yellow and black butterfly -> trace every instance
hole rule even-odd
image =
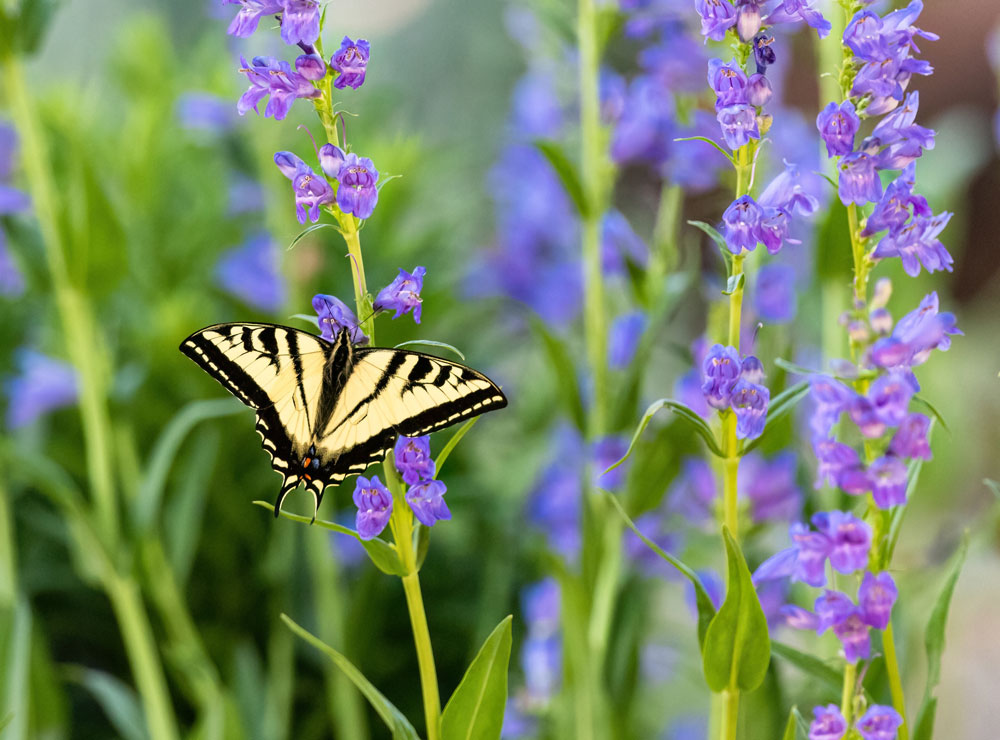
[[[286,495],[304,481],[317,510],[325,489],[383,459],[399,435],[421,436],[479,414],[506,406],[508,401],[495,383],[471,368],[432,355],[389,348],[370,348],[353,345],[345,328],[331,341],[290,327],[259,323],[229,323],[210,326],[190,335],[179,348],[242,402],[256,411],[256,427],[273,468],[284,477],[275,507],[276,517]]]

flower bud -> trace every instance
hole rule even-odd
[[[340,148],[332,144],[328,143],[320,148],[319,153],[319,159],[322,170],[329,177],[334,179],[338,177],[345,161],[346,155]]]
[[[746,93],[748,102],[752,105],[759,108],[765,106],[773,98],[773,91],[770,82],[763,74],[757,73],[749,77]]]
[[[749,42],[759,31],[762,23],[760,7],[757,0],[740,0],[740,4],[737,9],[736,22],[736,27],[740,40],[745,43]]]
[[[758,128],[761,136],[765,136],[768,132],[773,122],[773,117],[769,114],[757,115],[757,120]]]
[[[295,67],[297,72],[307,79],[313,81],[322,79],[327,74],[327,66],[325,62],[319,55],[312,54],[300,55],[295,61]]]

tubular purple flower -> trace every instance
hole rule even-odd
[[[952,271],[953,258],[938,238],[952,216],[948,211],[936,216],[929,218],[921,215],[915,216],[907,225],[883,238],[872,253],[873,258],[882,259],[892,257],[900,257],[904,271],[913,278],[920,274],[921,266],[930,273],[943,270]]]
[[[929,461],[932,457],[932,453],[929,445],[928,436],[930,425],[930,419],[922,414],[916,413],[911,413],[901,422],[889,445],[888,452],[900,458],[921,458]]]
[[[775,324],[787,323],[793,319],[796,313],[795,270],[789,265],[778,263],[770,263],[763,266],[758,270],[755,288],[752,294],[754,309],[761,320]]]
[[[902,718],[893,707],[881,705],[872,705],[858,721],[856,726],[864,740],[896,740],[898,730],[903,722]]]
[[[815,600],[814,609],[817,619],[816,631],[820,634],[844,620],[857,611],[857,607],[847,595],[839,591],[824,589],[823,593]]]
[[[272,117],[276,120],[284,120],[296,98],[317,98],[321,93],[310,81],[292,69],[288,62],[270,57],[254,57],[250,64],[241,56],[242,67],[239,71],[247,76],[251,85],[238,101],[237,108],[240,115],[244,115],[251,109],[259,113],[258,107],[261,99],[270,96],[264,112],[265,117]]]
[[[833,632],[842,643],[845,660],[849,663],[855,663],[860,660],[869,659],[871,651],[869,627],[863,621],[860,610],[855,609],[851,614],[833,625]]]
[[[349,86],[353,89],[360,87],[364,82],[370,54],[370,45],[367,40],[359,39],[355,42],[345,35],[342,41],[340,49],[332,56],[330,64],[331,68],[339,73],[334,82],[334,87],[341,89]]]
[[[323,58],[316,54],[305,54],[296,58],[295,63],[295,70],[306,79],[312,81],[316,81],[321,79],[327,74],[327,66]]]
[[[767,461],[755,453],[751,453],[743,458],[740,475],[741,491],[749,501],[752,520],[756,523],[768,521],[790,520],[798,516],[802,503],[802,494],[796,482],[796,458],[792,452],[784,452]]]
[[[882,572],[876,575],[866,571],[858,592],[858,602],[862,613],[862,617],[866,624],[877,629],[884,630],[890,622],[892,608],[898,598],[898,591],[892,576],[887,572]]]
[[[284,10],[283,3],[275,0],[223,0],[223,4],[240,4],[240,9],[227,30],[228,34],[244,38],[251,36],[256,31],[261,16],[279,14]]]
[[[874,502],[882,510],[898,505],[906,504],[907,473],[907,466],[898,457],[887,455],[874,460],[867,470],[870,482]]]
[[[747,102],[747,92],[748,78],[737,62],[733,60],[727,63],[717,58],[712,58],[708,64],[708,81],[717,96],[716,109]]]
[[[862,436],[868,439],[876,439],[881,437],[885,432],[887,426],[880,416],[871,400],[863,396],[856,396],[847,407],[851,419],[857,425]]]
[[[441,480],[430,480],[411,486],[405,497],[417,519],[426,526],[431,527],[438,521],[451,519],[451,513],[443,497],[446,491],[446,485]]]
[[[772,65],[776,62],[776,54],[773,47],[775,37],[762,33],[755,36],[752,42],[755,63],[759,74],[763,75],[768,67]]]
[[[956,319],[952,313],[938,313],[938,297],[935,291],[924,297],[919,307],[905,316],[896,324],[891,336],[882,338],[876,341],[872,348],[871,359],[876,366],[887,368],[903,367],[907,368],[921,364],[926,361],[933,349],[945,351],[950,347],[950,335],[963,333],[955,327]]]
[[[810,379],[810,396],[816,405],[810,422],[812,431],[817,435],[823,437],[828,436],[830,432],[855,395],[853,391],[845,385],[831,377],[823,375],[812,375]]]
[[[15,358],[18,375],[3,379],[3,389],[8,401],[6,412],[6,425],[10,429],[26,426],[47,413],[75,403],[78,396],[78,374],[72,366],[31,349],[22,348],[16,351]]]
[[[860,127],[860,120],[856,113],[853,104],[850,100],[846,100],[838,106],[835,102],[831,102],[818,114],[816,122],[818,129],[827,149],[828,157],[849,155],[853,150],[855,136]]]
[[[645,312],[640,311],[620,315],[613,321],[609,330],[608,347],[608,365],[614,369],[623,369],[631,363],[639,345],[639,341],[647,323]]]
[[[740,380],[732,390],[731,404],[737,418],[737,424],[736,435],[738,439],[753,439],[761,435],[764,429],[770,396],[769,391],[765,386],[751,383],[745,380]]]
[[[916,216],[931,217],[933,213],[924,197],[913,193],[915,182],[915,163],[910,162],[905,168],[899,177],[887,187],[883,196],[867,220],[861,235],[866,237],[887,229],[892,233],[898,232],[912,215]]]
[[[312,307],[316,311],[322,338],[332,343],[341,329],[347,329],[351,343],[363,345],[368,343],[368,339],[361,329],[357,318],[349,307],[345,303],[335,296],[323,294],[316,294],[312,300]]]
[[[769,254],[777,254],[784,243],[796,244],[800,241],[789,238],[790,222],[790,215],[784,208],[764,207],[761,212],[761,218],[758,225],[757,234],[759,241],[763,243]]]
[[[915,121],[919,106],[919,92],[915,91],[907,95],[902,106],[898,107],[883,118],[876,126],[872,133],[872,137],[876,139],[883,145],[890,145],[902,140],[913,140],[920,149],[933,149],[935,133],[933,130],[917,125]]]
[[[831,544],[829,556],[832,567],[839,573],[848,574],[864,569],[867,565],[868,555],[872,540],[872,531],[869,525],[851,514],[840,511],[814,513],[811,522],[821,532],[827,536]]]
[[[879,418],[888,426],[899,426],[906,417],[910,400],[918,389],[914,384],[912,373],[893,372],[882,376],[875,380],[868,392],[868,397],[871,401]]]
[[[740,376],[742,366],[738,351],[733,347],[716,344],[709,351],[702,365],[704,380],[702,387],[702,391],[709,405],[717,409],[727,409],[730,405],[730,398],[734,388]]]
[[[760,222],[763,214],[761,208],[751,196],[744,195],[734,201],[726,210],[723,215],[723,221],[725,225],[725,236],[727,248],[734,254],[740,254],[743,250],[751,251],[755,249],[760,237]]]
[[[355,153],[348,153],[338,177],[340,184],[336,197],[338,205],[344,213],[350,213],[359,218],[366,219],[370,217],[378,200],[378,190],[376,185],[379,175],[371,159],[365,157],[359,158]]]
[[[794,629],[813,631],[817,629],[818,622],[816,616],[811,612],[803,608],[793,604],[787,604],[781,608],[780,612],[784,619],[786,624]]]
[[[383,531],[391,516],[393,501],[391,493],[380,481],[377,475],[370,480],[361,476],[357,477],[355,490],[353,494],[353,500],[358,509],[356,520],[356,528],[361,540],[371,540]]]
[[[408,437],[400,435],[394,447],[394,457],[395,465],[405,483],[410,486],[415,485],[421,481],[433,479],[436,471],[436,464],[430,452],[429,435],[417,437]]]
[[[882,195],[882,187],[876,170],[874,157],[863,151],[849,153],[843,157],[838,166],[839,176],[839,184],[838,191],[841,202],[846,206],[854,203],[860,206],[879,201]]]
[[[868,492],[871,488],[867,473],[861,464],[858,454],[853,448],[831,439],[819,438],[812,441],[818,462],[816,488],[820,487],[824,480],[852,495],[858,495]]]
[[[785,169],[770,182],[758,198],[758,204],[785,210],[790,217],[793,210],[802,216],[810,216],[819,209],[819,201],[812,193],[816,191],[818,183],[822,182],[815,173],[804,172],[798,165],[784,161]]]
[[[751,105],[757,107],[763,107],[769,103],[773,96],[773,91],[770,83],[766,76],[760,73],[749,76],[745,93],[747,102]]]
[[[319,37],[321,12],[318,0],[281,0],[284,6],[281,22],[281,36],[283,41],[289,45],[303,44],[308,46],[314,44]]]
[[[808,740],[842,740],[847,732],[848,725],[839,708],[834,704],[830,704],[824,707],[816,706],[813,711],[815,718],[810,725]]]
[[[374,311],[395,310],[393,320],[412,310],[415,323],[420,324],[422,303],[420,293],[423,286],[423,279],[426,273],[426,267],[418,266],[410,273],[402,269],[392,283],[381,290],[373,303]]]
[[[832,29],[832,24],[823,17],[821,13],[812,7],[812,0],[784,0],[775,5],[774,10],[767,16],[766,21],[769,25],[774,25],[789,22],[798,22],[802,21],[817,31],[819,38],[825,38]]]
[[[883,26],[881,17],[876,13],[870,10],[861,10],[856,13],[847,25],[843,34],[843,43],[854,52],[855,56],[862,60],[873,61],[883,58],[886,54],[883,44],[882,30]]]
[[[717,111],[717,119],[721,127],[726,144],[734,151],[748,143],[751,138],[760,139],[760,133],[756,112],[753,106],[745,103],[727,106]]]
[[[722,41],[728,29],[734,26],[736,21],[736,12],[729,0],[696,0],[695,5],[697,11],[701,18],[701,33],[708,39],[716,41]]]
[[[330,143],[326,143],[319,150],[319,159],[321,168],[326,176],[331,179],[337,179],[341,171],[346,160],[346,155],[342,149]]]
[[[736,0],[736,19],[735,23],[738,36],[742,42],[747,43],[757,34],[761,27],[762,23],[762,19],[761,8],[762,0]]]

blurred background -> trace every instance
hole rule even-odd
[[[307,158],[318,125],[309,105],[299,102],[285,122],[237,114],[239,54],[288,56],[274,32],[237,40],[224,33],[235,8],[199,1],[69,0],[60,4],[23,73],[52,156],[58,224],[66,243],[70,280],[95,332],[65,339],[36,216],[30,207],[3,212],[0,254],[0,369],[6,400],[0,463],[2,596],[10,627],[0,637],[2,707],[23,709],[0,736],[43,738],[146,737],[137,690],[156,676],[141,673],[144,640],[162,661],[175,723],[194,737],[388,737],[378,720],[334,671],[297,643],[277,618],[283,612],[337,644],[416,725],[421,713],[416,661],[401,587],[372,567],[351,540],[279,520],[250,502],[274,499],[278,486],[246,412],[176,350],[181,338],[210,323],[252,319],[292,324],[316,293],[353,295],[342,242],[331,228],[299,236],[289,184],[272,165],[273,152],[287,148]],[[498,280],[504,256],[505,207],[535,172],[505,156],[527,113],[574,115],[558,73],[572,58],[557,37],[572,19],[573,5],[560,1],[471,3],[458,0],[336,0],[327,10],[327,49],[343,35],[371,40],[372,56],[365,86],[344,96],[352,147],[392,176],[362,237],[370,286],[388,285],[400,267],[427,266],[422,323],[380,321],[379,345],[421,338],[448,342],[505,386],[512,407],[482,419],[450,458],[445,475],[453,520],[435,527],[422,579],[443,696],[451,693],[479,644],[504,614],[516,614],[510,692],[525,694],[539,678],[529,653],[521,593],[551,572],[545,527],[525,526],[554,487],[552,460],[568,459],[557,404],[560,386],[528,317],[536,311],[573,350],[580,349],[573,259],[574,242],[562,246],[530,290]],[[1000,10],[992,0],[929,1],[918,25],[942,37],[920,46],[936,73],[918,81],[921,123],[938,130],[937,146],[920,161],[917,182],[934,209],[956,213],[942,238],[955,258],[955,272],[895,280],[898,317],[934,289],[966,334],[920,370],[923,393],[945,417],[909,508],[896,559],[903,611],[897,627],[907,687],[916,702],[925,672],[921,633],[949,561],[965,529],[973,542],[949,618],[937,723],[940,737],[992,740],[999,722],[1000,507],[983,478],[1000,480],[1000,236],[1000,122],[997,118]],[[707,711],[708,696],[691,646],[694,620],[679,582],[634,568],[619,617],[636,614],[615,684],[631,710],[626,737],[692,737]],[[708,290],[689,288],[658,329],[621,432],[630,433],[647,402],[670,394],[692,359],[687,348],[705,329]],[[624,484],[636,511],[654,510],[674,486],[684,457],[699,450],[685,429],[659,421],[647,435],[661,447]],[[838,327],[810,290],[813,239],[798,248],[800,316],[776,338],[761,340],[771,357],[814,356]],[[810,127],[821,101],[811,36],[787,36],[795,56],[782,60],[784,105]],[[641,240],[650,240],[661,183],[647,169],[626,167],[615,198]],[[79,377],[67,364],[67,341],[87,341],[106,412],[77,395]],[[677,246],[680,265],[717,283],[720,267],[698,231],[683,227]],[[109,551],[80,505],[104,484],[115,492],[115,547]],[[687,195],[684,216],[716,222],[731,196],[709,186]],[[782,709],[837,700],[789,671]],[[526,95],[536,53],[553,58],[554,97]],[[11,139],[0,153],[0,173],[12,187],[27,190],[19,143]],[[351,483],[327,494],[320,516],[352,523]],[[636,42],[623,38],[609,49],[610,62],[626,80],[638,69]],[[781,442],[800,455],[796,485],[811,492],[811,451],[790,429]],[[700,544],[697,533],[686,544],[705,568],[720,567]],[[94,473],[93,459],[103,448],[114,468]],[[106,437],[83,444],[87,424],[106,429]],[[3,88],[0,121],[8,122],[9,86]],[[306,513],[310,502],[291,496],[290,507]],[[784,525],[767,541],[781,547]]]

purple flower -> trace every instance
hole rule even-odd
[[[405,497],[417,519],[426,526],[431,527],[438,521],[451,519],[451,513],[443,497],[446,491],[446,485],[441,480],[431,480],[422,482],[410,487]]]
[[[412,486],[423,480],[433,479],[436,471],[436,464],[430,453],[429,435],[417,437],[399,436],[394,448],[395,465],[406,483]]]
[[[908,373],[894,372],[878,378],[871,386],[868,392],[868,397],[871,401],[879,418],[889,426],[898,426],[906,416],[910,399],[917,390],[912,374]]]
[[[761,72],[753,75],[748,79],[746,91],[746,98],[748,103],[756,107],[763,107],[773,98],[773,91],[770,82]]]
[[[907,473],[907,467],[900,459],[891,455],[887,455],[874,460],[867,470],[874,501],[879,508],[886,509],[896,505],[906,504]]]
[[[762,434],[766,421],[766,415],[770,397],[768,388],[741,379],[733,388],[731,396],[731,405],[737,417],[736,437],[740,439],[754,439]]]
[[[560,449],[556,461],[544,469],[529,499],[528,517],[531,522],[541,528],[546,534],[552,549],[567,558],[575,558],[580,547],[579,522],[583,490],[581,477],[576,463],[565,462],[564,453],[568,450]],[[561,439],[557,439],[557,446],[562,449],[569,446],[568,432],[561,432]],[[574,439],[571,444],[575,445],[579,441]]]
[[[952,214],[945,212],[937,216],[929,217],[921,215],[914,216],[910,223],[885,237],[881,240],[872,254],[876,258],[900,257],[905,272],[913,278],[920,274],[921,265],[930,273],[942,270],[952,271],[953,258],[937,237],[946,226]]]
[[[875,159],[863,150],[845,155],[838,165],[839,177],[839,183],[838,192],[842,203],[846,206],[852,203],[862,206],[870,202],[878,202],[882,195],[882,188],[875,165]]]
[[[736,21],[736,12],[729,0],[696,0],[696,9],[701,18],[701,32],[708,39],[716,41],[722,41],[728,29],[734,26]]]
[[[945,351],[950,347],[950,335],[963,333],[955,327],[956,320],[952,313],[938,313],[938,297],[935,291],[922,298],[919,307],[902,318],[893,329],[891,336],[882,338],[876,341],[872,348],[871,359],[876,366],[887,368],[916,366],[926,361],[933,349]]]
[[[731,105],[717,110],[717,119],[721,127],[726,144],[734,151],[748,143],[751,138],[760,138],[756,112],[753,106],[745,103]]]
[[[747,103],[746,89],[748,84],[747,76],[735,60],[726,63],[716,57],[708,62],[708,81],[717,96],[716,107],[717,109],[736,104]]]
[[[508,126],[514,134],[530,138],[558,138],[563,122],[564,115],[555,88],[555,76],[547,70],[529,70],[516,84],[512,95]],[[622,99],[621,106],[626,105]],[[623,89],[622,96],[626,95]]]
[[[823,375],[812,375],[810,379],[810,396],[816,406],[810,422],[813,433],[820,437],[827,437],[856,394],[847,386],[831,377]]]
[[[793,604],[787,604],[780,608],[780,614],[784,619],[785,624],[795,629],[813,631],[817,629],[818,622],[816,616],[811,612],[803,608]]]
[[[857,57],[863,60],[872,61],[884,58],[887,52],[883,46],[882,29],[883,25],[881,17],[876,13],[870,10],[861,10],[855,14],[846,26],[843,36],[843,44],[851,49]]]
[[[919,108],[919,92],[915,91],[907,95],[902,106],[898,107],[888,114],[877,124],[872,133],[872,137],[882,145],[889,146],[901,141],[913,141],[917,146],[919,151],[926,149],[933,149],[935,132],[915,123],[916,116]],[[893,170],[898,167],[888,167]]]
[[[338,205],[344,213],[350,213],[359,218],[366,219],[371,216],[378,199],[378,190],[376,186],[379,175],[371,159],[365,157],[359,158],[355,153],[348,153],[338,177],[340,184],[336,197]]]
[[[750,453],[743,458],[740,474],[741,492],[749,499],[752,519],[756,523],[772,520],[790,520],[798,515],[802,504],[802,494],[796,482],[796,458],[792,452],[784,452],[767,461],[755,453]]]
[[[560,626],[560,604],[561,598],[559,584],[554,578],[550,577],[524,587],[521,592],[521,609],[528,631],[535,635],[543,636],[557,633]]]
[[[668,511],[675,513],[696,524],[705,523],[711,519],[712,506],[715,499],[717,484],[710,465],[702,458],[686,457],[681,464],[681,470],[671,485],[667,493]]]
[[[251,36],[257,29],[260,18],[265,15],[273,15],[281,13],[284,9],[283,2],[276,0],[223,0],[223,4],[239,4],[241,8],[231,23],[227,31],[228,34],[243,38]]]
[[[241,56],[242,67],[239,72],[246,74],[251,85],[238,101],[237,108],[240,115],[244,115],[251,109],[259,113],[258,105],[262,99],[270,96],[264,112],[265,117],[271,116],[276,120],[281,120],[286,117],[296,99],[301,98],[315,98],[321,94],[311,81],[292,69],[288,62],[270,57],[254,57],[250,64]]]
[[[521,661],[525,684],[525,689],[532,701],[541,704],[549,701],[559,687],[561,676],[562,655],[560,634],[536,636],[530,634],[521,648]]]
[[[276,165],[282,173],[292,181],[295,197],[297,218],[300,223],[304,224],[308,219],[314,222],[318,221],[320,213],[320,206],[334,202],[334,192],[324,177],[318,175],[303,161],[291,152],[283,151],[275,153],[274,160]]]
[[[339,73],[334,82],[334,87],[341,89],[349,86],[353,89],[360,87],[364,82],[370,54],[370,45],[367,40],[359,39],[355,42],[345,35],[342,41],[340,49],[331,57],[330,67]]]
[[[318,316],[318,320],[322,339],[332,342],[343,328],[348,330],[350,341],[354,344],[367,344],[368,339],[361,329],[357,318],[351,309],[343,302],[335,296],[322,294],[316,294],[312,300],[312,305]]]
[[[734,254],[739,254],[744,250],[753,251],[759,241],[760,225],[762,215],[762,209],[750,195],[744,195],[734,201],[726,210],[723,215],[726,244],[730,252]]]
[[[236,119],[232,112],[231,101],[209,93],[188,91],[178,97],[175,108],[178,121],[183,128],[190,131],[199,131],[213,133],[222,133],[232,129]]]
[[[757,68],[757,72],[763,76],[767,68],[776,62],[776,54],[773,47],[775,37],[762,33],[754,37],[752,43],[755,62]]]
[[[844,444],[828,438],[817,438],[812,441],[818,462],[816,485],[817,489],[826,481],[852,495],[859,495],[865,493],[871,489],[867,473],[862,466],[857,452],[852,448]]]
[[[858,721],[856,725],[857,729],[865,740],[896,740],[897,732],[903,721],[901,717],[893,707],[881,705],[872,705]]]
[[[757,231],[758,240],[764,244],[769,254],[777,254],[784,242],[799,243],[795,240],[789,239],[789,213],[782,208],[764,207],[761,212],[761,217]]]
[[[289,45],[303,44],[309,46],[317,41],[320,31],[320,18],[321,12],[318,0],[282,0],[284,7],[281,22],[281,36],[283,41]]]
[[[383,531],[390,518],[393,505],[393,499],[391,493],[380,481],[377,475],[370,480],[362,476],[358,476],[355,490],[353,494],[353,500],[358,509],[356,521],[356,528],[361,540],[371,540]]]
[[[849,155],[853,150],[855,136],[860,127],[860,120],[856,113],[853,104],[850,100],[846,100],[838,106],[835,102],[830,102],[817,117],[817,127],[826,146],[829,157]]]
[[[426,273],[426,268],[417,265],[412,274],[400,268],[399,273],[392,283],[381,290],[374,301],[373,307],[375,311],[390,310],[395,310],[394,319],[412,310],[415,323],[420,324],[421,314],[421,299],[420,292],[423,286],[423,279]]]
[[[747,43],[757,34],[761,27],[762,21],[761,7],[763,0],[736,0],[736,27],[738,36],[742,42]]]
[[[847,722],[836,705],[830,704],[825,707],[816,706],[813,711],[815,719],[810,725],[808,740],[842,740],[847,730]]]
[[[308,80],[313,81],[321,80],[327,74],[327,66],[323,58],[316,54],[305,54],[297,57],[295,63],[296,71]]]
[[[318,154],[321,168],[327,177],[333,179],[338,178],[346,160],[347,156],[343,150],[333,144],[327,143],[320,148]]]
[[[661,165],[666,161],[674,134],[675,112],[672,94],[652,76],[641,75],[633,80],[630,85],[624,110],[615,128],[611,144],[611,157],[618,164],[634,161],[645,161],[655,165]]]
[[[832,566],[838,573],[849,574],[863,569],[867,566],[868,554],[872,540],[872,531],[869,525],[851,514],[840,511],[830,511],[815,513],[811,520],[813,525],[829,539],[830,545],[829,558]]]
[[[804,22],[809,26],[817,30],[819,38],[825,38],[829,33],[832,27],[831,23],[824,18],[821,13],[812,7],[812,0],[785,0],[777,3],[771,13],[767,16],[766,20],[769,25],[774,25],[787,22]]]
[[[844,593],[829,589],[824,589],[824,593],[815,600],[814,608],[817,619],[817,633],[821,633],[841,622],[858,610],[852,600]]]
[[[778,263],[769,263],[759,268],[757,275],[756,285],[752,295],[754,308],[757,314],[763,321],[775,324],[785,324],[793,319],[796,311],[795,270],[789,265]]]
[[[19,375],[4,379],[3,389],[7,397],[6,424],[9,430],[28,425],[44,414],[75,403],[78,395],[78,379],[76,371],[71,365],[30,349],[20,349],[15,354],[15,361]]]
[[[222,255],[215,269],[216,279],[222,288],[252,307],[265,312],[273,312],[279,310],[286,300],[286,287],[279,271],[279,254],[276,244],[267,232],[258,232],[242,245],[229,250]]]
[[[742,360],[740,378],[752,384],[761,384],[765,378],[765,374],[763,365],[757,357],[752,355],[747,355]]]
[[[911,413],[901,422],[889,445],[888,452],[900,458],[921,458],[925,460],[930,460],[932,455],[927,436],[930,425],[930,418],[918,413]]]
[[[608,349],[608,363],[611,368],[622,369],[628,366],[635,355],[641,337],[647,322],[645,314],[640,311],[621,315],[612,322],[609,332]]]
[[[819,201],[813,193],[818,191],[821,185],[825,185],[818,175],[803,170],[797,165],[786,161],[784,170],[771,181],[758,198],[759,205],[776,208],[785,211],[790,215],[793,210],[804,216],[811,216],[819,207]]]
[[[870,572],[865,572],[863,579],[858,592],[858,601],[865,623],[872,627],[882,630],[886,629],[891,617],[891,612],[898,595],[897,589],[892,577],[887,571],[874,575]]]
[[[703,363],[703,370],[704,380],[702,386],[702,391],[709,405],[718,409],[725,409],[729,407],[731,394],[740,376],[742,366],[738,352],[735,348],[716,344],[709,351]]]
[[[870,236],[880,231],[888,229],[892,233],[898,232],[912,215],[917,216],[929,217],[933,215],[925,197],[912,193],[915,182],[915,163],[910,163],[896,180],[887,187],[882,197],[867,220],[864,228],[861,232],[861,236]]]
[[[25,287],[24,278],[6,245],[6,239],[2,230],[0,230],[0,296],[16,298],[23,294]]]
[[[640,266],[645,266],[648,261],[649,253],[648,247],[636,233],[623,214],[616,210],[610,210],[603,216],[601,223],[601,256],[602,268],[606,274],[619,274],[626,271],[626,260]]]
[[[833,632],[841,642],[843,647],[845,660],[849,663],[855,663],[860,660],[869,658],[871,653],[869,627],[865,623],[859,610],[855,608],[845,617],[832,625]]]
[[[848,411],[852,420],[858,427],[862,435],[869,439],[878,439],[884,434],[887,425],[878,413],[873,403],[868,397],[856,396],[848,406]]]

